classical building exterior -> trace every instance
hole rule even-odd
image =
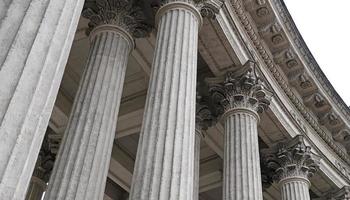
[[[350,200],[350,110],[330,84],[305,44],[282,0],[45,0],[6,0],[0,3],[0,200],[218,200]]]

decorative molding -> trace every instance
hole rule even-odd
[[[344,186],[344,187],[330,195],[330,200],[350,200],[350,186]]]
[[[281,17],[282,20],[288,30],[288,32],[292,37],[293,42],[295,43],[298,48],[299,52],[302,54],[303,58],[307,63],[306,67],[308,67],[313,73],[322,86],[338,107],[348,120],[350,120],[350,109],[335,90],[329,81],[320,68],[316,61],[307,47],[295,25],[284,3],[280,0],[271,0],[277,8],[278,13]]]
[[[220,9],[221,9],[224,0],[196,0],[202,16],[205,17],[214,19],[216,15],[217,14],[218,14]]]
[[[291,111],[289,111],[294,119],[301,128],[304,133],[307,134],[307,128],[302,121],[292,109]]]
[[[216,112],[220,115],[228,113],[233,110],[238,109],[246,109],[251,110],[255,112],[261,113],[267,109],[270,103],[272,95],[272,92],[268,91],[263,84],[262,79],[257,76],[255,69],[256,66],[254,62],[248,61],[243,65],[245,66],[240,67],[235,71],[228,71],[225,76],[224,80],[216,83],[209,80],[208,78],[209,86],[209,93],[213,100],[213,102],[217,107]]]
[[[147,36],[151,30],[151,26],[147,23],[143,12],[141,8],[132,0],[86,0],[83,11],[82,12],[82,16],[90,20],[89,25],[88,34],[96,27],[103,25],[114,25],[120,27],[124,29],[134,37],[138,38]]]
[[[238,17],[247,35],[252,42],[257,52],[260,56],[271,73],[281,88],[293,104],[298,111],[310,125],[333,151],[342,159],[350,165],[350,159],[346,152],[343,151],[333,140],[332,136],[328,135],[319,125],[317,120],[309,113],[309,111],[303,103],[298,97],[292,90],[289,86],[287,81],[283,77],[283,76],[274,62],[273,58],[264,44],[253,26],[250,21],[250,19],[247,14],[242,5],[242,0],[231,0],[231,4],[233,8],[234,12]]]
[[[347,180],[350,180],[350,169],[346,166],[342,164],[342,163],[337,160],[335,160],[335,165],[338,170],[343,174],[343,176],[347,178]]]

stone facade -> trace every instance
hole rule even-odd
[[[215,200],[219,199],[230,200],[349,200],[350,170],[350,111],[321,71],[298,32],[282,0],[154,0],[150,1],[118,0],[21,0],[0,2],[0,199],[13,200],[60,200],[125,200]]]

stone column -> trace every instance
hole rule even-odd
[[[194,156],[194,170],[193,175],[194,173],[193,191],[193,200],[198,200],[199,196],[199,178],[200,172],[199,174],[200,166],[200,145],[202,137],[202,131],[196,124],[195,137]]]
[[[148,31],[148,27],[144,23],[143,12],[129,0],[98,0],[96,1],[87,1],[82,15],[90,20],[89,26],[92,30],[90,33],[90,38],[91,44],[89,57],[85,69],[74,103],[68,125],[65,132],[45,197],[46,200],[63,199],[86,200],[98,200],[103,198],[104,191],[115,134],[117,119],[128,58],[130,53],[134,46],[133,36],[142,36]]]
[[[278,182],[281,192],[282,200],[310,200],[309,190],[310,184],[309,178],[315,173],[319,165],[319,160],[320,158],[311,152],[311,147],[307,146],[304,142],[304,136],[298,135],[291,141],[287,143],[283,143],[278,145],[267,153],[264,157],[265,162],[270,169],[271,167],[273,174],[273,179]]]
[[[201,141],[204,136],[204,135],[203,131],[207,130],[209,126],[211,126],[214,120],[211,112],[208,107],[203,103],[196,103],[195,133],[195,137],[194,156],[194,171],[193,196],[193,200],[198,200],[199,196],[199,190],[200,160],[200,145]]]
[[[43,142],[36,164],[30,183],[28,189],[27,188],[26,200],[41,200],[44,193],[46,189],[47,185],[53,166],[55,158],[55,154],[51,153],[50,143],[48,139],[48,135],[46,135]],[[46,134],[50,134],[49,132]]]
[[[30,183],[30,184],[27,191],[26,200],[41,200],[42,196],[46,189],[46,182],[40,178],[36,177],[37,176],[32,176]]]
[[[223,199],[228,200],[262,200],[262,191],[258,139],[257,124],[259,120],[258,112],[262,112],[268,107],[272,94],[266,90],[257,76],[255,70],[255,66],[253,62],[249,61],[243,66],[239,67],[240,71],[228,72],[223,83],[211,84],[210,91],[214,101],[218,105],[219,113],[223,113],[223,118],[225,126],[224,161],[224,166],[223,175],[224,179],[223,188]]]
[[[83,4],[84,0],[14,0],[10,1],[6,0],[0,2],[0,129],[0,199],[10,200],[15,199],[23,199],[28,186],[45,132],[58,90],[73,39]]]
[[[164,0],[162,5],[158,11],[156,17],[156,22],[158,29],[155,51],[145,109],[143,124],[141,131],[131,190],[129,199],[132,200],[161,200],[166,199],[173,200],[178,199],[185,200],[193,198],[193,167],[195,135],[194,136],[195,126],[196,75],[197,67],[197,53],[198,30],[201,25],[202,20],[198,6],[202,6],[202,1],[182,0],[177,1],[169,0]]]

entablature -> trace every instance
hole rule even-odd
[[[243,4],[249,15],[245,15],[244,23],[249,23],[249,30],[253,36],[253,40],[259,40],[259,45],[254,46],[264,46],[264,52],[262,49],[258,52],[265,57],[264,60],[270,69],[276,76],[280,83],[285,85],[286,90],[290,90],[292,86],[298,94],[289,94],[290,98],[298,98],[296,102],[302,104],[307,112],[309,112],[307,117],[313,117],[318,125],[323,127],[323,131],[340,144],[348,151],[349,143],[350,111],[343,101],[336,92],[315,61],[296,28],[283,2],[279,0],[260,1],[254,0],[243,2]],[[265,10],[264,15],[260,14],[262,8]]]
[[[337,94],[325,92],[327,88],[331,87],[331,84],[325,86],[320,83],[316,75],[310,70],[304,57],[301,56],[300,49],[305,47],[296,48],[294,41],[286,31],[286,27],[277,20],[274,5],[275,1],[248,1],[232,0],[225,2],[223,7],[220,13],[225,13],[225,19],[229,19],[231,31],[236,33],[236,44],[243,44],[238,48],[234,48],[235,52],[239,51],[241,55],[246,55],[246,58],[255,60],[260,66],[262,73],[268,80],[268,82],[277,94],[272,103],[272,112],[280,112],[278,119],[282,121],[285,120],[284,124],[293,124],[294,127],[289,129],[288,133],[292,136],[299,134],[307,135],[310,142],[325,159],[322,163],[324,173],[337,187],[341,187],[350,183],[348,168],[349,170],[350,159],[347,150],[348,146],[347,141],[349,123],[347,111],[342,109],[344,103],[340,100],[334,99]],[[216,69],[219,74],[224,74]],[[314,69],[321,73],[320,69]]]
[[[243,28],[242,34],[248,38],[251,45],[250,51],[258,57],[263,65],[265,65],[285,95],[293,104],[294,108],[330,147],[343,160],[350,164],[350,158],[345,150],[348,146],[349,112],[348,108],[336,93],[313,59],[305,44],[301,42],[302,40],[293,23],[291,18],[282,2],[278,0],[265,1],[261,0],[241,1],[237,0],[229,2],[233,9],[233,15],[237,16],[238,22]]]

